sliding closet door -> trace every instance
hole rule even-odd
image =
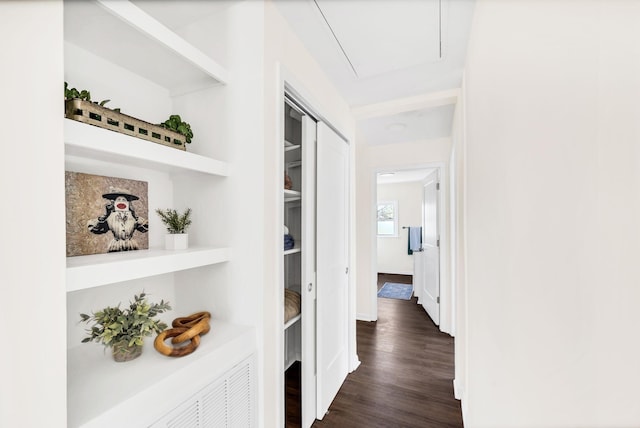
[[[324,123],[318,122],[317,127],[317,287],[317,371],[318,393],[317,418],[322,419],[346,377],[348,372],[348,246],[349,226],[348,222],[349,168],[349,155],[347,143]]]
[[[316,418],[316,333],[316,286],[315,279],[316,263],[315,240],[315,222],[316,218],[315,201],[315,186],[316,122],[305,114],[302,118],[302,160],[304,167],[302,181],[302,216],[303,220],[302,233],[302,240],[304,247],[302,254],[302,263],[301,310],[302,314],[301,361],[301,406],[302,428],[310,428]]]

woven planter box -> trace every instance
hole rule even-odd
[[[185,139],[183,135],[171,130],[135,118],[112,110],[92,102],[78,99],[65,100],[65,117],[78,121],[149,141],[182,150],[186,150]]]

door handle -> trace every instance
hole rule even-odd
[[[313,287],[313,284],[311,283],[309,283],[307,289],[308,287],[308,291],[311,292]]]

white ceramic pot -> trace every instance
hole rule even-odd
[[[188,248],[188,234],[169,234],[165,236],[165,248],[168,250],[183,250]]]

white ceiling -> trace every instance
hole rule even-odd
[[[292,28],[354,110],[366,110],[371,105],[380,103],[384,114],[366,115],[358,120],[357,126],[365,142],[372,145],[417,141],[450,136],[453,113],[451,90],[460,87],[473,9],[474,0],[274,0],[277,7]],[[402,105],[404,100],[421,96],[430,101],[412,104],[410,109]],[[449,104],[434,102],[442,93]]]
[[[177,1],[155,0],[130,0],[138,7],[174,31],[184,26],[192,23],[200,19],[205,16],[217,13],[233,4],[235,0],[183,0]]]
[[[353,109],[361,141],[374,145],[421,141],[450,136],[455,99],[455,89],[460,87],[473,9],[474,0],[274,0],[275,5]],[[235,0],[198,0],[166,1],[132,0],[140,7],[174,29],[230,6]]]
[[[384,172],[377,174],[377,184],[391,184],[411,182],[421,182],[435,169],[431,168],[426,168],[424,169],[415,169],[401,170],[389,171],[390,174]]]

